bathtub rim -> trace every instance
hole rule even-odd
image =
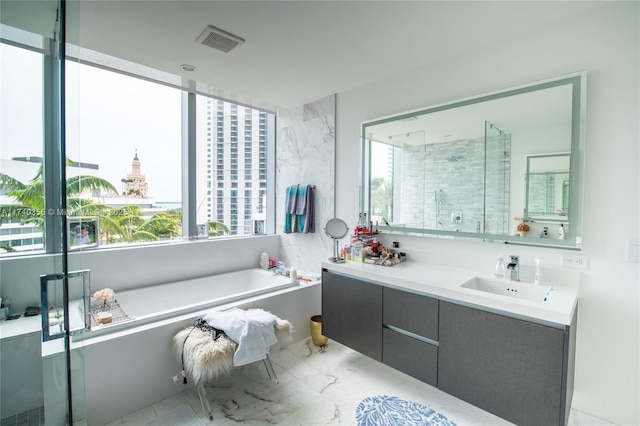
[[[72,335],[72,340],[77,341],[85,340],[92,337],[141,325],[146,323],[159,321],[163,319],[199,311],[204,309],[208,310],[214,307],[239,301],[288,288],[299,286],[300,282],[292,282],[288,277],[282,276],[260,268],[249,268],[240,270],[210,275],[171,282],[159,283],[156,290],[161,290],[164,286],[187,285],[191,282],[195,282],[199,286],[203,280],[234,280],[247,274],[257,274],[257,279],[278,279],[275,283],[269,286],[239,292],[228,295],[213,298],[158,311],[148,314],[138,315],[134,312],[127,312],[125,303],[120,306],[130,315],[130,319],[118,323],[102,325],[91,319],[91,330]],[[139,293],[143,291],[152,289],[157,286],[147,286],[120,292],[124,294],[131,292]],[[84,311],[82,309],[80,315],[82,316]]]
[[[110,332],[78,339],[72,339],[70,343],[70,347],[72,351],[77,349],[82,350],[83,347],[102,343],[154,329],[169,326],[187,321],[193,322],[211,310],[224,311],[232,309],[242,305],[251,304],[261,300],[295,291],[297,291],[321,284],[321,280],[316,280],[308,283],[301,282],[296,285],[282,289],[265,293],[219,305],[155,321],[120,329],[115,329]],[[63,339],[58,339],[48,342],[43,342],[42,349],[42,359],[58,355],[64,351]]]

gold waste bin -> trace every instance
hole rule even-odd
[[[328,338],[322,334],[322,324],[321,320],[322,316],[320,315],[315,315],[310,318],[310,332],[313,343],[317,346],[323,346],[327,344]]]

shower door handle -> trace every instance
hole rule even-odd
[[[80,271],[73,271],[66,274],[61,273],[49,274],[44,274],[40,276],[40,280],[42,321],[42,338],[44,342],[64,337],[67,333],[65,328],[65,324],[69,324],[69,329],[68,334],[73,335],[80,334],[91,329],[90,296],[90,270],[82,270]],[[73,278],[80,278],[82,281],[82,293],[78,300],[69,301],[69,304],[60,303],[59,299],[52,298],[49,293],[49,287],[51,282],[62,281],[62,293],[68,292],[68,280]],[[78,318],[76,314],[71,315],[70,304],[73,304],[75,310],[81,311],[82,319],[78,321],[72,321],[72,318]],[[49,316],[54,313],[50,308],[55,309],[55,316]]]

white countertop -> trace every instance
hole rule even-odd
[[[40,333],[42,328],[41,323],[41,315],[26,317],[23,314],[20,318],[13,320],[4,320],[0,321],[0,339],[5,339],[32,333]]]
[[[448,301],[514,317],[557,327],[570,325],[577,305],[578,288],[571,286],[564,286],[560,283],[542,283],[539,285],[554,286],[548,302],[536,302],[460,287],[464,283],[475,277],[496,279],[484,273],[478,273],[468,270],[419,262],[409,261],[388,267],[354,262],[336,263],[324,261],[321,268],[341,274],[391,287]],[[533,286],[533,283],[517,282],[513,285]]]

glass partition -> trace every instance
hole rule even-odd
[[[4,235],[12,235],[2,242],[3,257],[0,261],[0,297],[2,301],[0,328],[0,386],[0,418],[3,424],[70,424],[85,418],[84,397],[84,367],[82,347],[71,348],[71,332],[83,332],[82,311],[78,304],[87,290],[68,270],[67,195],[73,188],[68,186],[65,149],[65,61],[67,23],[77,26],[77,2],[68,9],[65,1],[57,2],[0,2],[0,35],[2,90],[0,99],[2,137],[0,141],[1,162],[0,166],[2,229]],[[19,256],[39,251],[40,256]]]
[[[508,234],[509,230],[510,180],[511,154],[511,134],[486,121],[485,124],[485,164],[483,168],[485,176],[484,197],[484,222],[476,224],[476,232],[491,234]]]

